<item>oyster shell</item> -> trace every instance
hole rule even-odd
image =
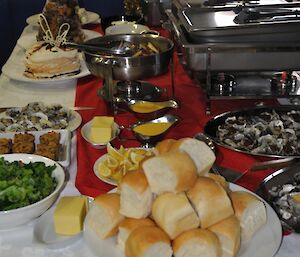
[[[264,111],[256,115],[248,116],[242,116],[240,115],[227,117],[223,124],[218,126],[216,136],[219,141],[224,143],[239,150],[244,150],[254,154],[261,154],[285,156],[289,156],[300,155],[300,111],[295,110],[283,112],[275,111],[274,109],[268,112]]]
[[[59,104],[55,104],[47,105],[41,102],[33,102],[28,104],[22,108],[13,108],[7,109],[5,113],[5,117],[0,118],[0,131],[7,132],[14,132],[35,130],[52,129],[63,129],[67,128],[72,117],[71,111]]]

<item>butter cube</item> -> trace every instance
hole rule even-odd
[[[97,144],[101,143],[105,143],[110,141],[112,137],[112,131],[114,119],[113,117],[103,116],[97,116],[92,119],[91,128],[90,138],[92,142]]]
[[[79,234],[83,229],[83,224],[87,211],[87,197],[83,196],[65,196],[60,199],[58,204],[55,209],[54,214],[54,228],[56,233],[61,235],[65,235],[69,236]]]

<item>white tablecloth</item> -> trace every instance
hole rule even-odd
[[[82,239],[69,246],[62,249],[52,249],[38,243],[33,239],[33,227],[36,222],[32,222],[23,226],[9,230],[0,230],[0,256],[3,257],[62,257],[90,257],[94,256]],[[42,101],[46,103],[59,103],[66,106],[74,106],[76,85],[45,86],[37,83],[33,84],[15,81],[8,78],[2,74],[0,77],[0,107],[19,106],[23,106],[32,101]],[[299,256],[299,252],[300,234],[292,234],[284,237],[279,250],[275,257],[290,257]],[[62,195],[68,195],[79,194],[74,185],[76,173],[76,138],[73,134],[72,143],[71,165],[67,170],[70,175],[70,179],[67,184],[66,188],[63,190]],[[16,46],[12,54],[12,57],[15,51],[19,50],[19,46]],[[23,35],[31,29],[28,27],[24,30]],[[253,252],[254,257],[267,257],[265,256],[258,256]]]

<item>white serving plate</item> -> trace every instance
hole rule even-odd
[[[56,178],[57,184],[56,189],[49,195],[43,199],[37,202],[27,206],[21,208],[5,211],[0,211],[0,229],[10,229],[15,227],[26,223],[36,218],[45,212],[55,201],[63,188],[65,181],[65,175],[64,171],[60,165],[56,162],[45,157],[40,156],[31,154],[6,154],[4,155],[0,155],[2,157],[6,160],[10,162],[17,161],[22,161],[23,163],[38,162],[44,162],[46,166],[56,165],[56,168],[52,171],[52,176]]]
[[[90,75],[90,72],[87,67],[85,62],[81,56],[81,68],[79,73],[71,76],[62,76],[54,78],[45,78],[39,79],[29,78],[24,75],[25,67],[24,58],[25,60],[25,53],[24,49],[18,49],[14,56],[13,54],[2,68],[3,74],[13,80],[25,82],[39,84],[50,87],[57,86],[75,85],[78,78],[84,77]]]
[[[239,251],[236,257],[270,257],[274,256],[277,252],[281,244],[282,238],[282,229],[280,221],[277,216],[275,212],[270,205],[261,198],[252,192],[242,187],[235,184],[230,183],[230,189],[234,191],[246,191],[253,194],[265,203],[267,214],[267,222],[254,236],[250,241],[243,242]],[[86,226],[85,225],[83,236],[85,242],[90,248],[95,255],[99,257],[104,257],[108,256],[113,257],[124,257],[124,255],[118,247],[116,237],[111,237],[107,239],[103,240],[99,239],[93,231]]]
[[[61,147],[57,162],[62,166],[64,167],[68,167],[70,163],[70,158],[71,134],[69,130],[63,129],[65,130],[50,130],[56,132],[60,134],[60,141]],[[31,131],[26,133],[31,134],[35,137],[35,146],[40,143],[40,136],[50,131]],[[14,140],[13,139],[15,135],[15,134],[19,134],[23,132],[8,132],[6,133],[0,133],[0,138],[5,138]]]
[[[98,167],[101,162],[107,159],[107,154],[105,154],[103,155],[95,161],[94,165],[93,166],[93,171],[96,176],[102,181],[108,184],[116,186],[118,185],[117,181],[111,178],[105,177],[100,175],[98,171]]]
[[[66,107],[63,108],[66,108],[70,113],[70,119],[67,127],[65,128],[72,132],[74,131],[81,125],[82,119],[81,115],[77,112]],[[5,112],[1,112],[3,113],[0,113],[0,118],[5,118],[10,117],[5,114]],[[7,132],[9,132],[8,130]]]
[[[99,14],[90,11],[86,11],[86,18],[88,19],[80,24],[84,25],[92,23],[100,22],[100,18]],[[29,25],[34,26],[39,26],[39,15],[41,14],[35,14],[30,16],[26,19],[26,23]]]
[[[98,143],[93,142],[90,137],[91,126],[92,120],[91,120],[85,124],[84,125],[81,129],[81,134],[84,139],[94,147],[97,149],[102,149],[107,147],[108,142]],[[112,133],[112,137],[110,141],[109,142],[113,140],[119,135],[120,131],[119,125],[115,122],[113,124]]]

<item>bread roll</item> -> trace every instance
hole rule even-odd
[[[118,245],[122,250],[124,253],[125,249],[125,243],[131,232],[135,230],[136,228],[140,227],[151,226],[155,226],[155,223],[150,219],[149,218],[141,219],[125,218],[119,225],[119,230],[117,239]]]
[[[91,230],[99,237],[102,239],[115,235],[117,232],[119,223],[124,219],[124,216],[119,213],[120,203],[120,198],[119,194],[115,193],[108,193],[96,197],[93,202],[92,206],[91,206],[85,219],[84,226]]]
[[[172,257],[172,250],[170,240],[165,232],[159,228],[155,226],[149,226],[147,227],[140,227],[135,229],[130,235],[127,240],[125,244],[125,257]]]
[[[208,177],[213,179],[214,181],[218,183],[224,188],[226,192],[230,192],[232,190],[230,190],[228,181],[226,181],[226,179],[222,176],[217,174],[209,173],[208,173],[207,177],[208,175]]]
[[[232,216],[217,223],[208,228],[208,229],[216,234],[220,242],[222,250],[222,257],[232,257],[236,256],[237,252],[239,251],[241,238],[240,225],[239,221],[235,215],[232,215]]]
[[[230,199],[223,187],[212,179],[207,177],[200,176],[197,180],[195,184],[187,193],[188,198],[192,203],[197,212],[200,219],[200,224],[201,228],[206,228],[224,219],[229,217],[234,214]]]
[[[172,149],[178,149],[187,153],[191,158],[194,162],[197,168],[197,171],[198,175],[203,175],[203,176],[207,175],[212,166],[215,161],[216,158],[214,153],[210,148],[208,145],[203,142],[193,138],[182,138],[172,145]]]
[[[236,191],[229,194],[231,199],[235,214],[238,219],[239,219],[241,228],[241,237],[242,241],[246,240],[250,240],[253,236],[266,222],[267,218],[266,209],[264,203],[258,199],[255,195],[245,191]]]
[[[197,177],[197,173],[195,165],[193,161],[186,153],[179,151],[171,151],[151,158],[145,161],[142,166],[146,176],[152,192],[158,194],[166,192],[180,192],[185,191],[189,189],[193,186],[195,182]]]
[[[174,240],[172,244],[175,257],[193,257],[197,256],[214,257],[221,257],[221,249],[219,241],[216,235],[212,232],[208,230],[202,229],[194,229],[183,233]]]
[[[153,196],[146,177],[143,171],[137,170],[139,171],[132,171],[127,173],[122,179],[119,186],[120,192],[120,213],[125,216],[138,219],[147,217],[150,214],[151,210]]]
[[[164,139],[164,140],[160,142],[155,146],[154,150],[153,150],[155,155],[159,155],[167,152],[171,149],[172,145],[177,141],[174,139]]]
[[[187,196],[183,193],[176,194],[168,192],[160,195],[154,200],[152,208],[152,216],[155,221],[168,235],[172,239],[173,239],[183,232],[192,229],[199,227],[199,219],[195,211],[192,207],[188,200]]]

